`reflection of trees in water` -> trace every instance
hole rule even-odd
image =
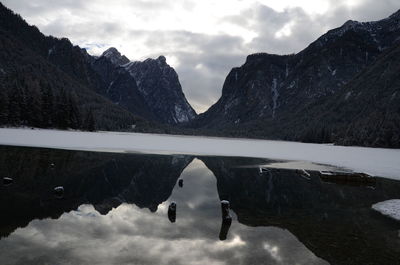
[[[270,169],[261,174],[257,168],[245,168],[237,166],[266,162],[259,159],[202,157],[200,158],[216,177],[219,200],[229,200],[231,209],[236,213],[239,222],[247,226],[272,226],[287,229],[315,254],[333,264],[396,264],[400,251],[398,232],[400,225],[372,211],[369,206],[377,202],[397,197],[400,190],[400,182],[379,178],[374,188],[358,186],[348,186],[322,182],[314,172],[309,178],[300,177],[295,171],[288,170]],[[98,213],[106,214],[112,209],[124,202],[132,203],[141,208],[147,208],[154,212],[160,204],[169,198],[176,183],[185,167],[192,161],[192,157],[184,156],[163,156],[82,152],[31,148],[0,147],[0,170],[1,176],[13,177],[14,183],[8,187],[0,186],[0,209],[2,216],[0,223],[0,236],[7,236],[17,228],[26,226],[31,220],[50,217],[55,218],[85,203],[93,204]],[[230,221],[222,218],[218,237],[222,240],[229,237]],[[54,199],[53,188],[57,186],[65,187],[64,199]],[[185,184],[184,189],[196,189]]]
[[[231,201],[231,207],[238,217],[239,222],[249,226],[274,226],[287,229],[293,234],[309,249],[318,256],[333,264],[396,264],[400,255],[400,241],[398,237],[399,224],[380,215],[371,210],[371,204],[393,198],[397,198],[400,191],[400,182],[392,180],[378,179],[375,187],[340,185],[322,182],[317,174],[312,172],[309,179],[299,176],[294,170],[270,169],[262,174],[255,168],[237,168],[238,160],[233,158],[203,158],[202,160],[217,178],[218,193],[221,199],[225,199]]]
[[[63,213],[75,209],[80,205],[86,203],[93,204],[96,210],[102,214],[106,214],[113,208],[124,202],[133,203],[141,208],[148,208],[152,211],[156,211],[159,204],[168,199],[176,182],[184,168],[191,162],[192,158],[187,156],[162,156],[84,152],[30,148],[1,147],[0,158],[0,175],[14,178],[14,184],[8,187],[0,186],[0,210],[4,218],[0,219],[1,236],[6,236],[17,228],[26,226],[31,220],[50,217],[57,218]],[[55,198],[53,189],[57,186],[63,186],[65,191],[63,200]]]

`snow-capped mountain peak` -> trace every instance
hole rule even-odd
[[[116,48],[112,47],[103,52],[104,53],[100,56],[103,56],[107,58],[114,64],[119,66],[130,62],[128,58],[124,55],[121,55],[121,54]]]

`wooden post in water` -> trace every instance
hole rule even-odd
[[[220,231],[219,238],[221,241],[226,240],[228,232],[232,222],[232,218],[229,211],[230,205],[229,201],[224,200],[220,202],[222,203],[221,204],[222,220],[221,227]]]

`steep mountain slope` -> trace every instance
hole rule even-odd
[[[97,87],[96,92],[108,98],[113,102],[120,106],[125,108],[129,111],[149,120],[157,120],[156,117],[146,103],[136,84],[136,80],[124,69],[115,64],[119,60],[123,60],[123,58],[113,57],[109,57],[113,54],[108,50],[103,53],[103,55],[97,58],[92,58],[91,67],[96,73],[100,81],[101,85]]]
[[[148,119],[162,123],[175,124],[189,121],[195,118],[196,114],[185,98],[177,74],[174,69],[167,64],[164,56],[161,56],[157,59],[148,59],[143,62],[131,62],[115,48],[112,47],[105,51],[100,57],[93,60],[92,67],[101,78],[106,85],[100,93],[106,96],[118,104],[125,107],[129,110],[142,116]]]
[[[293,128],[296,128],[297,133],[291,135],[294,139],[314,141],[321,141],[321,132],[327,141],[334,141],[340,144],[349,145],[375,146],[400,148],[400,45],[398,43],[395,47],[388,49],[379,57],[375,63],[365,69],[350,82],[338,93],[333,97],[312,106],[302,109],[302,116],[297,114],[296,122],[292,121]],[[305,117],[313,117],[312,121],[307,121]],[[287,123],[286,128],[291,126]]]
[[[175,124],[190,121],[196,117],[196,113],[187,101],[182,91],[182,88],[179,82],[178,75],[172,67],[168,65],[164,56],[161,56],[156,59],[147,59],[142,62],[131,62],[122,66],[135,78],[139,90],[142,94],[145,101],[155,114],[159,120],[170,124]]]
[[[400,11],[387,18],[379,21],[362,23],[353,21],[346,22],[342,27],[329,31],[298,54],[285,56],[266,54],[257,54],[249,55],[244,66],[233,68],[227,77],[223,87],[222,96],[219,101],[197,119],[193,126],[199,128],[224,129],[227,134],[242,135],[250,135],[274,138],[304,140],[299,136],[281,130],[282,124],[287,124],[286,129],[290,129],[290,124],[302,115],[302,109],[321,103],[343,89],[348,82],[364,69],[375,62],[377,57],[385,50],[393,46],[398,40],[400,36]]]
[[[0,77],[1,83],[0,96],[0,124],[21,125],[44,127],[70,128],[91,130],[98,129],[111,129],[115,130],[125,128],[136,122],[136,118],[130,113],[95,93],[78,82],[49,62],[41,56],[36,54],[8,32],[0,28]]]
[[[129,63],[129,59],[122,55],[114,48],[110,48],[100,57],[89,56],[86,50],[74,45],[66,38],[59,39],[49,36],[45,36],[34,26],[30,26],[19,16],[0,4],[0,24],[2,29],[10,34],[14,39],[19,41],[26,49],[50,63],[57,69],[62,71],[78,83],[107,98],[116,104],[134,114],[151,121],[174,124],[194,118],[196,114],[187,102],[182,91],[176,72],[164,62],[163,71],[156,68],[151,70],[152,74],[147,73],[140,73],[156,80],[154,84],[158,88],[138,88],[134,75],[130,73],[121,65]],[[145,99],[144,91],[151,90],[152,98]],[[142,83],[152,83],[145,80],[141,80]]]

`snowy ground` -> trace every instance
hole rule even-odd
[[[389,200],[377,203],[373,205],[372,204],[372,209],[373,209],[379,212],[384,215],[392,218],[398,221],[400,221],[400,201],[399,199],[395,199],[393,200]]]
[[[364,172],[371,175],[382,176],[400,180],[400,149],[389,149],[337,146],[322,144],[310,144],[294,142],[242,139],[182,136],[114,132],[77,132],[73,131],[16,129],[0,128],[0,145],[28,146],[80,150],[86,150],[106,152],[137,152],[161,154],[183,154],[229,156],[256,157],[282,160],[307,161],[347,168],[357,172]]]

